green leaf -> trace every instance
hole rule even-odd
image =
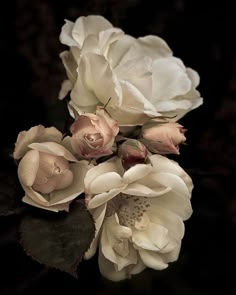
[[[83,202],[79,201],[75,201],[68,212],[57,213],[40,210],[40,216],[36,215],[32,216],[26,216],[23,220],[20,227],[21,243],[27,254],[37,261],[47,266],[56,268],[66,272],[72,273],[76,271],[78,265],[87,249],[88,249],[94,236],[95,230],[94,222],[89,212],[85,207]]]

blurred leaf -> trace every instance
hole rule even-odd
[[[69,212],[65,213],[65,212],[58,213],[41,211],[38,212],[42,213],[32,216],[26,216],[23,220],[20,227],[21,243],[27,254],[40,263],[71,273],[75,272],[79,263],[82,259],[83,255],[90,245],[95,233],[95,228],[93,220],[90,214],[81,201],[75,201],[71,207]]]

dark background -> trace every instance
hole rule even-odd
[[[100,14],[127,33],[136,37],[152,34],[158,35],[166,40],[176,56],[181,58],[187,66],[191,67],[199,72],[201,79],[198,89],[204,98],[204,105],[185,116],[181,121],[187,129],[188,145],[181,147],[181,155],[176,159],[192,176],[195,186],[192,199],[193,215],[186,223],[186,231],[179,260],[162,272],[147,270],[127,281],[119,283],[112,283],[101,278],[98,270],[96,258],[80,265],[77,280],[71,276],[58,271],[47,269],[27,257],[16,240],[19,218],[15,216],[1,217],[0,224],[1,234],[0,241],[0,294],[40,294],[47,292],[70,294],[153,294],[178,295],[233,294],[234,284],[232,277],[236,264],[236,243],[235,239],[236,227],[236,207],[235,184],[236,152],[235,146],[236,132],[236,59],[234,41],[236,33],[234,20],[235,16],[231,1],[201,1],[175,0],[171,1],[161,0],[110,0],[76,1],[16,0],[16,20],[7,19],[9,14],[2,9],[2,16],[7,15],[1,30],[1,80],[0,119],[1,149],[0,176],[10,182],[7,175],[15,169],[9,156],[13,148],[17,133],[40,123],[46,126],[54,125],[61,129],[64,116],[64,104],[56,101],[61,82],[65,77],[65,72],[58,55],[65,48],[59,42],[59,34],[65,18],[73,21],[81,15]]]

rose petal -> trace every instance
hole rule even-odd
[[[123,190],[124,190],[125,186],[121,188],[116,188],[112,189],[108,192],[106,192],[99,194],[95,196],[90,200],[88,204],[88,208],[91,209],[95,208],[107,202],[113,198],[117,195]]]
[[[59,38],[61,43],[70,46],[78,46],[78,44],[74,39],[72,35],[72,31],[74,26],[74,23],[68,20],[65,20],[65,24],[62,27],[62,29]]]
[[[168,100],[173,98],[179,95],[183,95],[187,93],[191,88],[191,82],[187,75],[186,70],[181,60],[173,57],[163,58],[154,61],[153,66],[153,86],[152,90],[153,96],[151,100],[153,104],[155,104],[156,108],[159,112],[162,111],[168,111],[168,105],[163,104],[165,107],[165,109],[161,108],[160,107],[159,103],[163,101],[170,103]]]
[[[57,143],[53,142],[45,142],[41,143],[33,143],[29,145],[30,148],[38,151],[41,152],[47,153],[58,156],[62,156],[63,157],[69,161],[77,162],[78,160],[63,146]]]
[[[47,141],[60,142],[62,137],[62,133],[57,130],[57,129],[53,127],[47,128],[41,125],[39,125],[31,128],[27,131],[23,131],[19,133],[15,146],[15,150],[14,151],[13,156],[15,159],[19,159],[25,154],[27,150],[29,150],[28,146],[32,143],[35,142],[42,142]]]
[[[96,252],[98,244],[98,240],[100,236],[101,229],[105,215],[107,206],[107,204],[106,203],[101,206],[90,212],[92,214],[96,229],[95,236],[89,248],[84,255],[85,260],[86,259],[90,259]]]
[[[163,226],[161,225],[150,222],[146,229],[141,231],[142,230],[133,230],[132,239],[132,241],[138,248],[155,251],[158,251],[165,247],[166,247],[169,242],[168,230]]]
[[[156,252],[145,250],[140,249],[139,252],[140,256],[143,261],[143,262],[147,267],[158,270],[162,270],[168,267],[168,266],[167,262],[166,264],[163,258],[163,254],[160,254]]]
[[[18,168],[18,175],[21,185],[28,186],[32,186],[35,180],[39,166],[39,152],[34,150],[32,150],[27,152],[20,162]]]
[[[111,97],[110,103],[116,106],[120,105],[121,101],[121,89],[118,81],[116,77],[112,71],[109,64],[103,56],[95,54],[89,53],[82,56],[78,67],[78,71],[79,75],[74,87],[71,93],[71,98],[74,103],[79,107],[88,107],[93,108],[92,113],[96,104],[101,103],[105,105]]]
[[[96,35],[100,32],[113,27],[111,23],[103,17],[98,15],[90,15],[85,17],[83,16],[78,18],[74,24],[73,30],[72,31],[72,35],[74,39],[78,44],[81,48],[86,37],[92,34],[92,35]]]

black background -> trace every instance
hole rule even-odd
[[[11,152],[18,132],[39,124],[61,128],[61,123],[64,118],[64,105],[56,100],[61,82],[66,76],[58,54],[65,49],[59,42],[59,34],[65,18],[73,21],[81,15],[100,14],[127,33],[136,37],[152,34],[158,35],[166,40],[176,56],[181,58],[187,66],[191,67],[199,72],[201,79],[198,89],[204,98],[204,105],[185,116],[181,121],[187,129],[188,145],[181,147],[181,155],[175,159],[192,175],[195,186],[192,199],[193,215],[186,223],[186,231],[179,260],[164,271],[147,270],[127,281],[119,283],[108,282],[101,277],[97,268],[96,257],[90,261],[81,264],[78,271],[78,280],[59,271],[47,269],[27,257],[16,240],[19,217],[1,217],[0,224],[1,231],[0,254],[0,294],[41,294],[48,291],[54,294],[82,294],[86,293],[99,294],[153,294],[178,295],[231,294],[230,287],[234,288],[234,283],[231,277],[236,264],[235,246],[236,212],[235,183],[236,153],[235,147],[236,125],[236,59],[234,42],[235,36],[235,15],[231,1],[201,1],[175,0],[171,1],[159,0],[111,0],[75,1],[17,0],[14,22],[9,16],[13,13],[2,9],[3,23],[1,27],[1,54],[0,145],[1,149],[0,176],[8,177],[15,168],[8,156]]]

